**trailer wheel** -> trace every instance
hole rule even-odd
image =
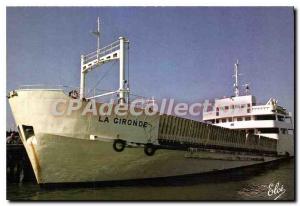
[[[125,146],[125,144],[126,142],[122,140],[117,139],[117,140],[114,141],[113,146],[114,150],[118,152],[120,152],[124,150]]]
[[[156,150],[155,146],[152,144],[146,144],[144,148],[144,151],[146,155],[150,156],[154,155],[154,154]]]

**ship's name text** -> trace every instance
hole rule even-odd
[[[134,120],[122,118],[116,118],[118,117],[114,118],[113,117],[112,122],[115,124],[123,125],[136,126],[146,128],[149,124],[148,122],[144,121]],[[99,116],[98,121],[102,123],[109,123],[110,121],[109,117],[105,116],[107,117]]]

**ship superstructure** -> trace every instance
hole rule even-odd
[[[281,155],[285,152],[290,155],[294,155],[294,151],[291,149],[287,152],[286,148],[292,148],[293,148],[294,138],[292,115],[284,108],[278,105],[278,101],[271,97],[266,104],[257,104],[256,97],[250,94],[250,89],[249,84],[245,85],[245,90],[244,95],[240,95],[239,83],[238,79],[239,75],[238,71],[239,67],[239,62],[237,61],[234,66],[234,76],[235,81],[233,85],[234,91],[234,96],[216,99],[213,106],[210,111],[203,111],[203,120],[207,123],[226,128],[244,131],[248,134],[260,135],[280,141],[284,141],[285,148],[279,148],[278,151]]]

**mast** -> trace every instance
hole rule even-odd
[[[119,103],[122,104],[128,102],[130,89],[127,83],[126,76],[126,57],[127,57],[129,41],[125,37],[121,37],[116,41],[100,49],[100,20],[98,16],[97,21],[97,31],[91,33],[97,36],[97,50],[86,55],[81,55],[81,68],[80,91],[80,99],[91,99],[104,96],[106,95],[119,94]],[[119,60],[119,89],[114,91],[101,94],[88,97],[85,96],[86,77],[87,73],[102,65],[110,62],[115,60]]]
[[[97,58],[99,58],[100,44],[100,19],[98,16],[97,21]]]
[[[238,69],[239,63],[238,58],[236,62],[234,65],[234,73],[233,78],[234,76],[235,80],[233,87],[234,85],[234,91],[235,97],[239,96],[239,86],[238,77],[240,74],[238,73]]]
[[[125,99],[126,91],[125,85],[127,82],[125,78],[125,54],[126,56],[125,49],[125,38],[123,37],[119,37],[120,45],[120,49],[119,66],[119,94],[120,104],[125,103]]]
[[[97,17],[97,30],[92,32],[92,34],[94,34],[97,38],[97,59],[99,58],[100,46],[100,19],[101,18]]]
[[[85,60],[85,56],[83,55],[81,55],[81,72],[80,89],[80,99],[86,98],[85,97],[85,89],[86,75],[88,71],[84,69]],[[97,52],[96,50],[97,59],[99,59],[100,51],[100,19],[98,15],[97,20],[97,29],[98,30],[90,32],[95,35],[96,35],[97,39]]]
[[[86,75],[87,71],[84,70],[84,65],[83,67],[85,59],[84,55],[81,55],[81,72],[80,87],[80,99],[86,98],[85,97],[85,85]]]

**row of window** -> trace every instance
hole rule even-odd
[[[247,111],[247,113],[250,113],[251,111],[252,110],[248,108]],[[216,116],[219,116],[219,111],[217,111],[216,114]]]
[[[254,103],[250,104],[250,103],[246,104],[236,105],[226,106],[220,107],[216,107],[216,110],[217,114],[220,110],[223,111],[228,111],[229,109],[233,110],[234,109],[243,109],[247,107],[249,110],[250,112],[250,107],[253,106],[257,105]],[[213,107],[208,107],[207,110],[207,112],[209,112],[213,110]]]
[[[227,118],[223,118],[214,120],[214,119],[207,122],[214,123],[223,123],[235,121],[249,121],[251,120],[251,116],[247,116],[245,117],[237,117],[233,118],[231,117]],[[285,121],[286,118],[284,116],[278,115],[277,116],[273,114],[271,115],[260,115],[254,116],[253,120],[272,120]]]
[[[241,105],[231,105],[230,108],[231,110],[238,109],[242,109],[246,108],[247,105],[247,113],[250,113],[251,111],[250,106],[252,105],[250,104],[243,104]],[[219,112],[220,110],[226,112],[229,110],[229,106],[225,106],[223,107],[216,107],[216,116],[219,116]]]
[[[272,120],[285,121],[286,118],[285,117],[281,115],[277,115],[277,116],[274,114],[270,115],[260,115],[256,116],[256,120]]]
[[[285,128],[279,128],[281,129],[277,128],[257,128],[257,129],[248,129],[247,128],[246,133],[250,134],[254,134],[255,132],[255,130],[256,130],[257,133],[262,134],[266,133],[279,134],[279,133],[284,134],[292,134],[293,130],[289,130]]]
[[[257,129],[258,133],[264,134],[262,133],[271,133],[280,134],[278,133],[283,134],[293,134],[293,130],[292,129],[280,128],[259,128]]]
[[[213,120],[215,119],[208,121],[207,122],[215,124],[216,123],[223,123],[237,121],[245,121],[243,120],[248,121],[252,120],[251,119],[251,117],[249,116],[245,117],[241,117],[231,118],[233,117],[219,119]]]
[[[239,105],[231,105],[230,108],[233,109],[242,109],[246,107],[247,105],[248,109],[251,105],[252,104],[243,104]],[[227,111],[225,110],[229,110],[229,106],[226,106],[222,107],[216,107],[216,111],[222,110]]]

